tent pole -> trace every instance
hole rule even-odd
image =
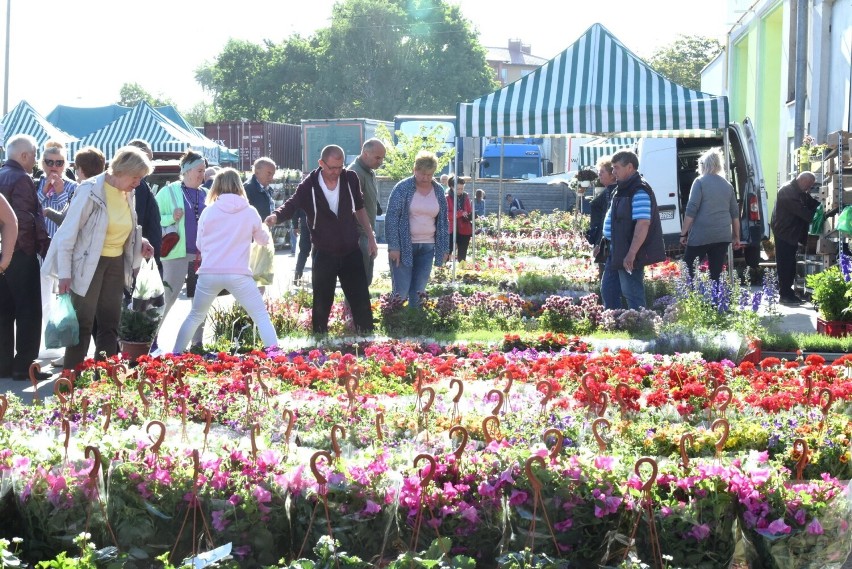
[[[496,251],[496,257],[499,259],[502,241],[501,220],[504,190],[503,185],[504,187],[504,153],[505,135],[500,137],[500,151],[498,191],[500,208],[498,211],[497,236]]]
[[[452,272],[451,281],[454,285],[456,281],[457,259],[457,245],[458,237],[457,233],[458,225],[456,214],[457,210],[457,203],[458,196],[456,192],[459,180],[458,171],[458,137],[455,137],[455,144],[456,152],[454,158],[454,165],[452,174],[454,177],[454,186],[448,190],[452,196],[453,209],[452,216],[453,223],[452,228],[453,242],[451,243],[452,259]]]

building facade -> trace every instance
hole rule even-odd
[[[728,21],[734,22],[727,35],[726,50],[702,71],[702,91],[729,96],[731,122],[740,122],[747,116],[754,121],[767,191],[772,204],[779,187],[789,180],[794,171],[793,150],[803,143],[795,137],[797,110],[803,113],[803,134],[812,136],[818,143],[824,143],[829,133],[839,130],[852,130],[852,0],[728,0]],[[799,2],[805,2],[804,20],[800,17]],[[800,56],[806,65],[796,66]]]

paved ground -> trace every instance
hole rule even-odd
[[[186,298],[184,290],[165,320],[159,339],[159,345],[165,350],[171,350],[180,326],[188,314],[191,307],[191,299]],[[810,304],[796,307],[778,306],[782,319],[782,325],[786,330],[812,332],[816,330],[816,312]],[[269,294],[278,295],[291,286],[295,267],[296,258],[289,255],[289,250],[278,250],[276,257],[276,277],[274,285],[267,287]],[[14,381],[9,378],[0,378],[0,393],[11,391],[31,401],[34,388],[27,382]],[[54,372],[50,361],[62,355],[62,350],[42,350],[38,357],[43,371]],[[380,243],[375,270],[376,274],[389,273],[387,261],[386,245]],[[42,397],[52,392],[52,379],[39,385],[39,392]],[[309,258],[305,271],[305,276],[309,283],[311,262]],[[220,297],[216,302],[231,302],[232,296]],[[94,348],[91,347],[89,356],[94,355]]]

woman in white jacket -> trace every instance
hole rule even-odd
[[[226,288],[244,308],[258,327],[264,347],[277,347],[277,336],[249,266],[250,251],[252,240],[265,246],[271,238],[256,209],[250,206],[239,173],[234,168],[224,168],[215,176],[211,190],[206,199],[207,206],[199,216],[197,245],[202,261],[198,273],[198,281],[190,313],[179,330],[173,352],[183,352],[196,330],[204,321],[217,295]]]
[[[132,287],[133,272],[140,267],[142,257],[149,258],[154,254],[153,247],[142,236],[136,217],[133,191],[143,177],[150,173],[152,166],[146,154],[134,147],[122,147],[113,157],[107,172],[86,180],[79,185],[63,222],[54,236],[42,267],[42,275],[58,279],[58,294],[70,293],[79,324],[79,343],[66,348],[64,364],[65,369],[75,369],[85,358],[88,352],[93,322],[97,317],[98,325],[95,352],[97,358],[104,352],[108,357],[117,353],[117,334],[125,287]]]

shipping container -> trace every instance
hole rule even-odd
[[[234,166],[242,171],[250,171],[255,160],[263,156],[271,157],[281,169],[301,169],[301,129],[299,125],[264,121],[223,121],[204,124],[204,135],[230,149],[237,149],[240,161]]]
[[[302,156],[303,171],[308,172],[318,167],[318,161],[323,147],[334,144],[343,148],[345,155],[345,164],[350,164],[361,152],[361,147],[364,141],[375,136],[376,128],[380,125],[384,125],[391,134],[394,126],[392,122],[359,118],[350,119],[316,119],[302,120]]]

